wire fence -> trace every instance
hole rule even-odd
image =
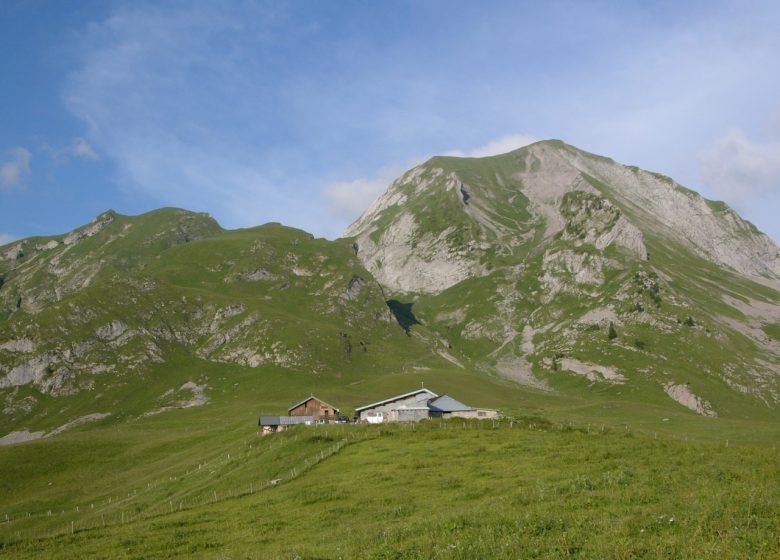
[[[340,431],[341,438],[291,466],[274,478],[253,479],[249,477],[243,484],[224,487],[208,486],[208,479],[224,474],[226,467],[251,460],[256,452],[272,450],[275,445],[283,447],[303,435],[318,437],[301,431],[277,442],[267,435],[260,442],[267,441],[264,448],[257,440],[245,441],[243,446],[232,453],[222,449],[219,454],[189,466],[183,474],[161,477],[122,495],[111,495],[82,504],[44,510],[0,514],[0,540],[8,543],[25,540],[49,538],[95,529],[131,523],[258,493],[291,481],[336,454],[349,445],[404,431],[431,430],[466,430],[520,428],[531,431],[577,431],[589,434],[621,433],[629,436],[633,435],[631,427],[626,424],[622,430],[602,424],[589,424],[577,427],[569,423],[551,423],[543,419],[527,418],[504,418],[489,420],[448,420],[422,425],[411,423],[378,426],[356,431],[353,426],[344,426]],[[203,477],[207,486],[183,491],[161,500],[152,492],[195,477]],[[666,438],[682,441],[695,441],[689,437],[665,434]],[[321,440],[330,439],[327,430]],[[645,431],[638,431],[645,435],[650,435]],[[657,432],[652,435],[657,440]]]
[[[249,479],[245,484],[209,489],[193,496],[184,494],[151,503],[140,503],[146,494],[171,482],[178,482],[198,474],[215,475],[231,463],[248,457],[241,448],[238,453],[222,452],[218,457],[191,467],[182,476],[171,476],[148,482],[144,487],[121,496],[110,496],[84,504],[33,512],[18,512],[14,514],[0,514],[0,529],[4,542],[57,537],[82,531],[125,524],[249,495],[289,482],[340,451],[349,444],[379,437],[381,430],[374,433],[364,432],[346,433],[344,437],[298,462],[272,479]],[[296,434],[293,439],[297,438],[302,434]]]

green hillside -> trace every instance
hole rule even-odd
[[[226,231],[207,215],[169,208],[134,217],[110,211],[68,234],[20,240],[0,248],[0,552],[10,557],[483,558],[770,558],[780,556],[776,445],[780,440],[780,271],[775,244],[724,204],[706,200],[669,179],[549,140],[490,159],[436,157],[400,176],[342,239],[330,241],[278,224]],[[265,438],[256,435],[259,414],[285,414],[290,405],[313,393],[351,416],[357,407],[422,386],[475,406],[500,409],[501,422],[426,421],[417,426],[304,426]]]
[[[436,157],[402,175],[345,234],[358,248],[361,260],[393,298],[413,313],[415,321],[448,342],[449,352],[468,367],[559,394],[582,395],[610,394],[642,404],[683,406],[705,416],[776,419],[780,395],[780,348],[771,335],[780,315],[778,249],[770,239],[724,204],[710,201],[664,177],[590,154],[558,141],[545,141],[499,156],[483,158]]]
[[[501,422],[425,422],[416,426],[359,427],[353,426],[304,427],[260,439],[235,431],[231,440],[209,454],[190,453],[189,462],[144,478],[142,466],[136,466],[136,492],[109,490],[91,503],[81,501],[81,513],[60,512],[8,522],[3,554],[14,558],[68,558],[78,555],[124,558],[160,557],[364,558],[634,558],[775,558],[780,552],[777,479],[780,473],[777,454],[771,449],[696,443],[629,432],[552,425],[539,419],[505,420]],[[169,490],[153,497],[154,490],[163,485]]]
[[[7,261],[2,290],[8,315],[0,324],[0,373],[0,394],[6,406],[0,425],[3,434],[22,429],[48,432],[87,414],[110,414],[109,422],[199,403],[234,385],[231,375],[253,375],[253,390],[261,394],[267,369],[286,368],[291,398],[309,390],[310,382],[298,384],[296,379],[305,374],[335,379],[358,374],[365,377],[444,365],[421,340],[407,336],[387,309],[381,289],[355,258],[347,243],[315,239],[307,233],[273,224],[240,231],[223,231],[208,217],[170,208],[133,218],[116,216],[99,231],[70,245],[62,244],[35,252],[36,239],[17,243],[24,256]]]

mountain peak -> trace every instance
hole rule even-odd
[[[543,390],[561,368],[597,384],[624,384],[634,371],[620,368],[629,363],[658,384],[659,392],[700,414],[715,415],[717,406],[689,389],[687,378],[697,376],[689,367],[690,345],[711,349],[697,357],[697,367],[709,372],[726,367],[719,375],[728,385],[759,395],[767,402],[780,402],[776,384],[780,347],[766,338],[762,325],[780,323],[780,296],[767,286],[779,286],[780,260],[776,244],[726,205],[707,200],[669,178],[583,151],[558,140],[546,140],[497,156],[482,158],[437,157],[401,175],[346,232],[364,265],[396,300],[412,300],[421,323],[439,326],[441,335],[474,359],[473,366]],[[758,360],[738,349],[747,337],[758,350]],[[713,344],[733,348],[734,357],[718,357]],[[646,338],[658,346],[648,353]],[[678,347],[678,340],[686,340],[685,351]],[[756,389],[759,378],[766,388]]]
[[[745,275],[775,279],[780,278],[780,261],[774,242],[724,204],[709,201],[665,176],[620,164],[608,158],[589,153],[558,140],[545,140],[501,155],[483,158],[435,157],[399,177],[344,234],[355,239],[365,265],[391,290],[437,293],[469,277],[486,273],[496,250],[511,261],[562,236],[571,237],[577,229],[580,245],[593,245],[598,251],[610,246],[623,247],[640,260],[647,260],[646,236],[662,238],[705,259]]]

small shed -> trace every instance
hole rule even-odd
[[[442,396],[432,399],[427,403],[430,410],[430,417],[435,418],[448,418],[452,417],[488,419],[498,417],[498,411],[491,409],[481,409],[468,406],[447,395]]]
[[[305,424],[313,424],[316,419],[312,416],[261,416],[258,423],[260,435],[264,435],[281,431],[291,426]]]
[[[319,399],[313,395],[295,404],[288,409],[289,416],[312,416],[318,419],[335,419],[338,415],[339,409]]]

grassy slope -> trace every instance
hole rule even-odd
[[[118,558],[164,557],[363,558],[634,558],[772,558],[780,554],[778,491],[779,461],[774,450],[696,443],[615,432],[563,430],[537,420],[513,425],[454,422],[384,428],[336,427],[304,428],[260,440],[235,439],[234,472],[244,471],[257,479],[276,476],[276,470],[310,462],[312,467],[288,483],[249,494],[248,477],[235,481],[234,492],[243,489],[248,495],[170,513],[168,499],[161,503],[158,516],[131,522],[93,530],[76,530],[74,535],[6,544],[2,552],[9,557],[71,558],[74,554]],[[319,463],[318,452],[332,450],[340,441],[347,446]],[[191,484],[185,475],[180,484]]]
[[[112,422],[132,418],[166,404],[160,396],[190,380],[207,386],[207,395],[233,389],[237,376],[262,386],[265,373],[274,367],[247,368],[230,353],[239,350],[283,360],[290,356],[288,397],[294,401],[310,389],[295,384],[301,372],[315,372],[338,384],[350,375],[371,376],[412,370],[412,366],[437,368],[446,363],[417,338],[408,337],[390,317],[380,288],[352,255],[347,243],[314,239],[307,233],[273,224],[245,230],[212,233],[206,238],[186,243],[145,244],[140,241],[177,228],[158,219],[171,213],[158,212],[136,218],[117,217],[108,229],[80,243],[95,245],[88,250],[78,244],[69,250],[67,258],[105,252],[104,246],[128,219],[129,232],[145,232],[136,240],[121,238],[107,243],[116,250],[90,285],[35,314],[16,312],[9,320],[0,322],[0,340],[27,336],[36,340],[36,352],[51,351],[70,357],[56,360],[48,369],[53,372],[63,366],[71,370],[73,387],[93,388],[49,396],[28,385],[0,390],[7,403],[33,403],[28,410],[21,408],[0,417],[1,434],[23,428],[49,431],[82,414],[113,412]],[[118,346],[96,339],[96,330],[118,318],[137,334]],[[224,332],[253,317],[256,322],[238,331],[205,356],[202,350]],[[222,322],[213,334],[208,327],[218,310],[241,305],[241,313]],[[15,289],[14,278],[45,293],[47,282],[17,272],[5,289]],[[345,290],[354,276],[361,277],[365,284],[353,299],[346,298]],[[29,359],[26,355],[0,351],[0,358],[14,364]],[[240,275],[261,269],[269,278],[243,282]],[[75,358],[72,350],[85,342],[91,346]],[[133,265],[122,255],[135,246]],[[93,367],[111,368],[108,373],[90,374]]]
[[[556,424],[576,423],[587,430],[644,433],[648,437],[662,437],[671,444],[673,440],[709,441],[716,445],[754,444],[766,449],[780,440],[778,423],[702,418],[683,410],[670,412],[667,407],[650,404],[640,407],[610,393],[575,398],[523,390],[509,382],[463,371],[432,370],[376,376],[369,372],[346,374],[340,379],[309,374],[292,375],[281,369],[262,368],[258,370],[202,363],[213,384],[212,401],[205,406],[142,418],[127,417],[89,428],[77,428],[53,439],[0,448],[0,471],[5,475],[0,481],[0,518],[7,513],[14,522],[0,526],[0,536],[6,539],[41,535],[67,527],[71,521],[95,527],[104,517],[109,524],[127,518],[165,512],[173,503],[191,507],[209,499],[215,491],[221,496],[266,482],[302,465],[303,459],[315,455],[319,448],[268,450],[257,444],[254,428],[259,413],[281,413],[303,394],[314,393],[350,413],[356,407],[388,395],[406,391],[424,382],[426,386],[478,406],[498,406],[506,413],[549,417]],[[464,441],[463,453],[472,444]]]
[[[724,314],[733,313],[702,284],[721,280],[725,290],[767,300],[771,293],[682,254],[661,253],[661,240],[648,239],[655,266],[665,270],[681,259],[687,266],[663,296],[678,294],[695,303],[684,310],[696,315],[698,328],[677,327],[665,336],[634,326],[619,333],[624,345],[608,343],[604,332],[589,331],[571,354],[581,359],[636,369],[659,362],[658,349],[678,359],[669,374],[707,395],[725,418],[701,418],[670,401],[655,383],[638,379],[622,387],[597,385],[569,375],[552,375],[533,365],[559,391],[555,394],[532,391],[503,380],[448,365],[399,329],[369,329],[352,314],[320,308],[312,318],[312,294],[324,288],[318,276],[294,278],[280,291],[289,275],[279,263],[290,249],[309,267],[324,250],[333,260],[318,271],[346,283],[359,266],[353,263],[346,242],[341,247],[277,225],[215,234],[199,242],[156,248],[143,256],[132,252],[97,278],[111,283],[121,269],[155,281],[155,299],[171,306],[182,297],[218,307],[240,301],[280,327],[275,333],[283,342],[315,344],[329,370],[322,376],[306,368],[290,371],[268,365],[252,368],[194,358],[192,347],[162,344],[166,361],[141,371],[138,378],[97,377],[96,391],[51,399],[22,388],[40,400],[40,408],[21,420],[31,429],[49,429],[78,414],[115,409],[119,414],[100,425],[75,429],[56,438],[0,449],[0,526],[2,540],[66,531],[71,521],[91,526],[166,512],[180,504],[192,510],[101,531],[8,547],[13,555],[73,555],[76,550],[112,557],[127,549],[129,557],[197,554],[219,556],[365,556],[365,549],[390,558],[399,547],[409,556],[534,556],[715,556],[768,557],[777,552],[777,512],[764,497],[776,500],[777,461],[770,449],[780,438],[776,414],[712,381],[702,365],[712,368],[735,352],[756,352],[742,336],[730,332],[727,345],[714,344],[707,331],[709,315],[695,312],[697,307]],[[253,428],[259,413],[282,413],[303,395],[314,393],[350,412],[354,407],[418,387],[420,383],[474,405],[498,407],[509,413],[544,415],[557,423],[570,421],[599,433],[602,425],[647,436],[634,438],[528,431],[407,433],[352,445],[290,484],[243,498],[200,507],[210,496],[241,492],[299,468],[342,439],[333,432],[321,439],[291,434],[257,443]],[[505,267],[521,262],[528,267],[527,281],[514,280],[517,292],[529,296],[537,288],[541,254],[519,247],[487,257],[498,270],[481,282],[467,281],[436,298],[418,298],[413,309],[425,324],[414,328],[424,337],[437,330],[461,357],[488,352],[491,346],[435,323],[439,310],[475,304],[469,312],[480,319],[495,312],[488,303],[508,277]],[[193,378],[208,383],[211,402],[204,407],[139,418],[163,392]],[[128,298],[140,295],[99,285],[72,300],[76,306],[97,305],[100,316],[82,328],[85,336],[112,317],[124,316]],[[271,283],[224,282],[225,277],[259,266],[279,277]],[[346,328],[356,340],[370,336],[369,352],[346,359],[339,336]],[[560,297],[549,310],[575,316],[588,308],[575,298]],[[189,304],[178,309],[173,323],[187,324],[195,310]],[[608,278],[607,298],[635,271]],[[514,311],[519,318],[533,312],[533,300],[516,301]],[[257,256],[246,251],[260,240],[275,251]],[[38,320],[56,332],[59,315],[43,313]],[[725,440],[764,447],[752,450],[725,449]],[[624,348],[638,337],[648,345],[644,352]],[[608,477],[622,469],[631,474],[621,484]],[[467,166],[475,182],[488,171]],[[719,488],[712,498],[695,502],[710,488]],[[556,340],[536,339],[554,352]],[[400,489],[410,486],[409,496],[399,500]],[[163,258],[144,260],[159,249]],[[679,438],[710,442],[690,444]],[[6,511],[13,521],[1,524]],[[289,505],[305,503],[300,512]]]
[[[452,352],[471,366],[488,371],[499,356],[522,353],[519,337],[497,351],[513,328],[518,334],[527,323],[537,328],[557,322],[563,329],[535,335],[536,355],[533,361],[534,373],[571,397],[603,395],[619,396],[644,406],[678,408],[662,390],[665,383],[687,384],[692,392],[708,400],[721,416],[774,422],[780,418],[778,408],[766,405],[777,386],[776,381],[760,382],[749,371],[764,368],[757,365],[765,356],[761,348],[746,336],[718,319],[723,316],[744,321],[742,313],[723,302],[725,296],[778,303],[779,293],[714,265],[659,233],[657,221],[623,203],[612,188],[587,175],[586,179],[644,231],[651,258],[649,264],[611,246],[601,253],[589,244],[580,245],[574,235],[580,225],[572,222],[565,206],[579,199],[595,196],[570,192],[562,201],[565,216],[570,220],[564,235],[543,242],[540,223],[533,223],[516,177],[526,166],[527,151],[523,149],[491,158],[432,157],[419,177],[430,181],[431,169],[444,169],[428,189],[414,195],[415,183],[399,187],[409,197],[403,208],[418,217],[421,230],[437,234],[449,225],[457,225],[459,238],[449,240],[456,249],[479,235],[487,236],[492,247],[478,257],[489,272],[487,276],[469,279],[436,295],[397,294],[399,300],[408,304],[423,327],[449,342]],[[549,302],[542,301],[543,256],[558,251],[609,258],[612,264],[606,268],[603,286],[578,286],[573,278],[563,278],[580,293],[562,292]],[[558,356],[614,367],[631,379],[626,386],[612,387],[587,381],[572,374],[552,371],[541,363]],[[476,232],[475,222],[465,211],[457,195],[442,189],[450,174],[454,172],[471,194],[471,205],[487,201],[489,218],[512,233],[496,239],[492,231]],[[625,324],[614,343],[607,339],[607,329],[575,324],[589,309],[614,307]],[[660,288],[656,295],[639,289],[635,281],[637,273],[656,277]],[[399,209],[393,206],[381,218],[376,236]],[[512,237],[530,234],[534,239],[517,245]],[[481,331],[465,332],[473,323],[482,325]],[[606,230],[617,217],[616,212],[611,221],[601,224]],[[775,331],[771,325],[764,327],[770,337]],[[576,151],[560,142],[547,143]],[[690,316],[694,322],[692,328],[683,322]],[[609,160],[581,152],[586,157]]]

